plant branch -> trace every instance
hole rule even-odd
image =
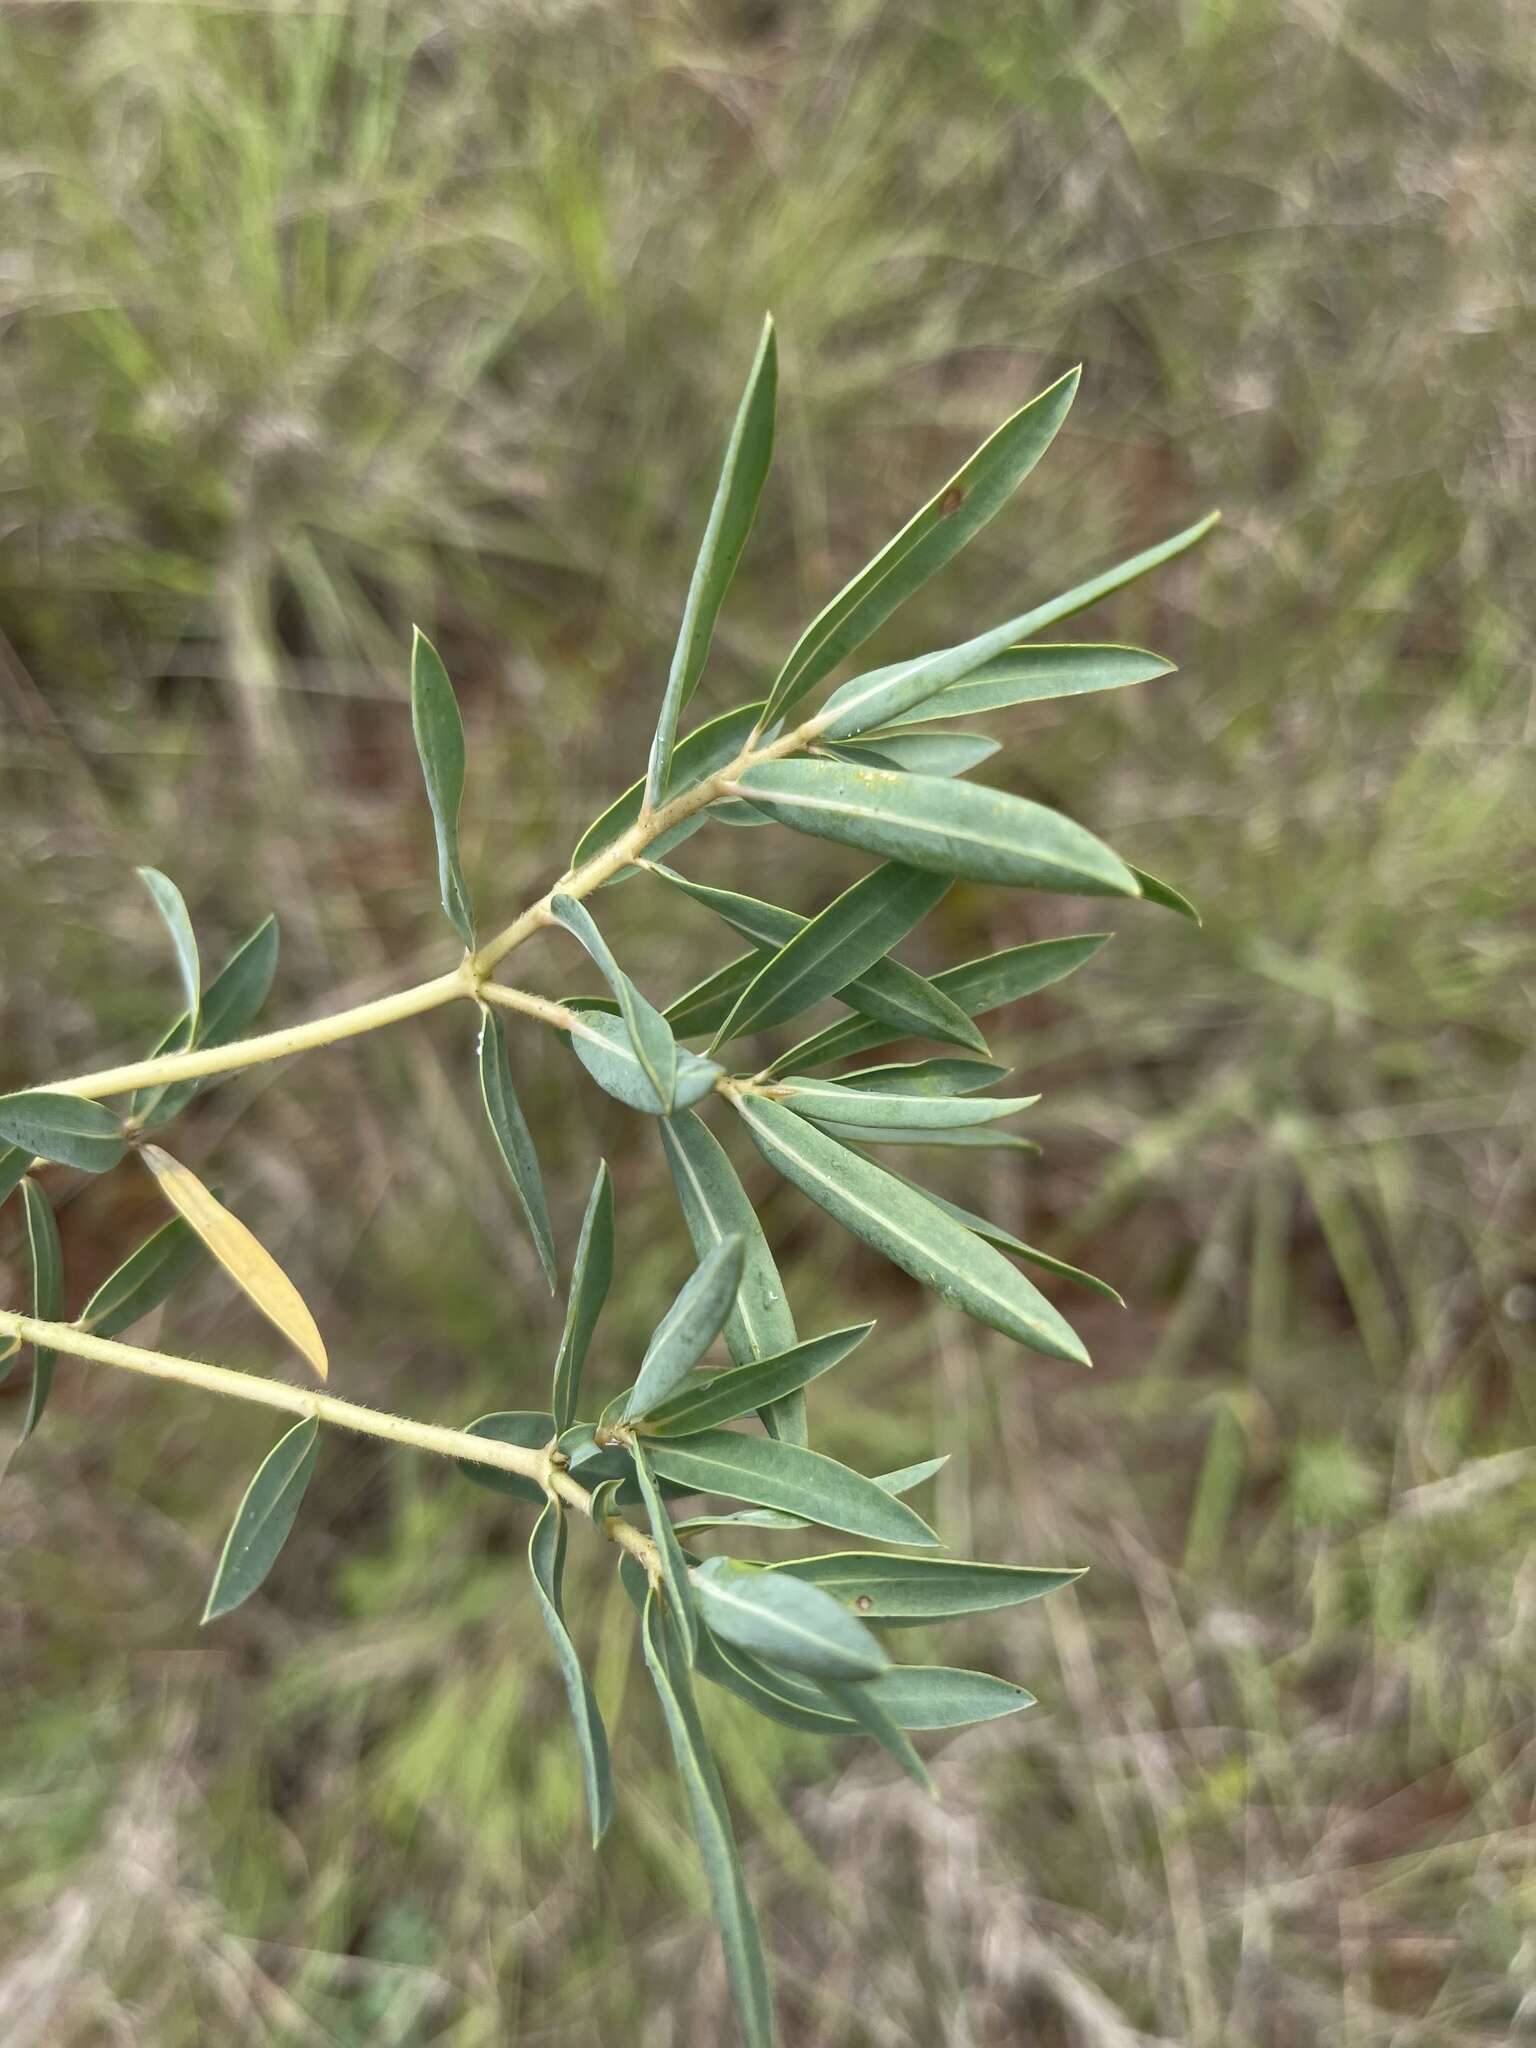
[[[591,1520],[592,1495],[551,1459],[547,1450],[524,1447],[404,1417],[245,1372],[96,1337],[71,1325],[41,1320],[0,1309],[0,1334],[65,1354],[317,1420],[392,1443],[498,1469],[534,1481]],[[611,1516],[594,1526],[653,1573],[660,1565],[651,1538],[623,1518]]]

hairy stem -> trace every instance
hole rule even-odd
[[[591,1520],[592,1495],[566,1472],[551,1462],[547,1450],[526,1448],[401,1416],[245,1372],[99,1338],[75,1327],[0,1309],[0,1334],[65,1354],[317,1420],[392,1443],[491,1467],[534,1481]],[[596,1527],[653,1573],[660,1566],[651,1538],[622,1518],[609,1516]]]

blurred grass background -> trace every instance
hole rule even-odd
[[[1076,1592],[903,1647],[1003,1671],[1041,1696],[1028,1717],[928,1743],[945,1802],[931,1810],[888,1767],[708,1701],[778,1967],[786,2039],[800,2046],[1438,2048],[1536,2033],[1533,1167],[1529,637],[1536,37],[1501,0],[1185,0],[1169,7],[838,0],[824,7],[451,0],[255,6],[13,5],[0,16],[3,1087],[147,1047],[175,999],[135,860],[180,879],[213,955],[273,906],[284,924],[277,1019],[446,965],[405,694],[409,622],[439,639],[471,729],[468,855],[488,923],[546,883],[583,825],[640,767],[724,433],[765,306],[779,318],[785,361],[778,463],[699,706],[753,694],[806,619],[1009,409],[1077,359],[1087,371],[1072,423],[1010,511],[883,636],[879,658],[960,637],[1220,504],[1227,519],[1207,550],[1082,621],[1172,655],[1182,674],[1109,699],[1015,713],[987,778],[1062,805],[1201,903],[1205,930],[1129,905],[1104,956],[994,1034],[1042,1104],[1043,1163],[930,1168],[935,1182],[1117,1281],[1129,1309],[1066,1296],[1097,1358],[1091,1378],[983,1340],[745,1164],[807,1331],[869,1309],[882,1329],[813,1404],[819,1441],[873,1469],[948,1451],[930,1506],[959,1552],[1094,1567]],[[226,1521],[271,1432],[260,1418],[66,1364],[45,1429],[0,1486],[0,2035],[11,2047],[726,2042],[724,1993],[620,1596],[583,1544],[573,1601],[619,1749],[622,1819],[594,1868],[563,1711],[523,1582],[523,1517],[422,1462],[338,1440],[266,1596],[205,1637],[194,1624]],[[540,1400],[557,1326],[477,1118],[467,1018],[446,1015],[211,1092],[177,1129],[318,1305],[344,1392],[445,1420]],[[624,1278],[591,1377],[610,1390],[687,1258],[652,1136],[525,1032],[518,1067],[568,1246],[598,1148],[617,1174]],[[908,953],[921,966],[1101,921],[1091,906],[958,888]],[[675,992],[728,952],[704,919],[633,886],[604,911],[652,991]],[[85,1187],[58,1173],[73,1310],[155,1216],[128,1173]],[[844,870],[814,848],[719,831],[683,863],[808,908]],[[270,1365],[269,1336],[208,1277],[143,1341]],[[25,1288],[14,1204],[0,1221],[4,1299]],[[528,964],[555,991],[571,965],[550,943]]]

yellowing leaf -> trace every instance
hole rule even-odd
[[[328,1376],[328,1360],[324,1342],[305,1303],[278,1264],[243,1223],[228,1211],[188,1168],[154,1145],[141,1146],[141,1155],[169,1202],[199,1236],[211,1254],[261,1312],[296,1346],[323,1380]]]

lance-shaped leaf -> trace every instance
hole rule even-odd
[[[819,1682],[830,1703],[852,1719],[885,1750],[912,1781],[932,1796],[934,1789],[925,1766],[913,1745],[899,1725],[872,1694],[868,1685],[823,1677]]]
[[[1088,1354],[1066,1321],[1006,1259],[897,1178],[782,1107],[759,1096],[743,1096],[736,1103],[757,1146],[772,1165],[842,1225],[955,1307],[1018,1341],[1048,1355],[1087,1365]]]
[[[452,684],[434,647],[417,628],[414,635],[411,672],[411,702],[413,729],[432,814],[437,849],[440,895],[445,913],[468,948],[474,945],[473,915],[460,861],[459,818],[465,779],[465,745],[463,727]]]
[[[919,1546],[936,1544],[937,1538],[917,1513],[865,1476],[815,1451],[771,1439],[725,1430],[709,1430],[679,1441],[652,1441],[646,1448],[654,1472],[692,1489],[798,1515],[821,1526],[842,1529],[877,1540]]]
[[[238,947],[203,993],[196,1036],[202,1048],[223,1046],[239,1038],[258,1015],[270,991],[275,974],[280,938],[275,917],[268,915]],[[214,1085],[221,1076],[210,1076],[136,1091],[131,1099],[132,1114],[145,1130],[159,1127],[179,1113],[201,1089]],[[190,1041],[191,1018],[185,1014],[177,1019],[155,1052],[183,1050]]]
[[[33,1155],[30,1149],[20,1146],[0,1146],[0,1203],[4,1202],[19,1184],[26,1173]]]
[[[1001,743],[978,734],[902,731],[875,733],[855,744],[839,744],[821,749],[837,759],[909,772],[951,777],[965,774],[999,752]]]
[[[910,1063],[893,1063],[838,1075],[838,1086],[863,1093],[900,1096],[920,1095],[947,1096],[965,1095],[1004,1079],[1010,1070],[988,1061],[939,1057]]]
[[[840,1601],[808,1583],[769,1576],[750,1564],[718,1555],[698,1566],[692,1576],[701,1616],[713,1633],[775,1663],[817,1678],[861,1680],[877,1676],[890,1662],[876,1638]]]
[[[810,624],[786,660],[769,698],[768,717],[782,715],[878,629],[895,610],[958,552],[1002,508],[1050,444],[1070,408],[1081,373],[1075,368],[1014,414],[975,453],[959,471]]]
[[[635,1475],[646,1509],[647,1520],[660,1557],[661,1577],[667,1600],[668,1613],[687,1662],[691,1667],[696,1655],[699,1630],[689,1566],[683,1552],[646,1448],[637,1443],[629,1446]]]
[[[985,1040],[957,1005],[936,991],[936,986],[894,960],[883,959],[836,991],[838,999],[860,1010],[865,1017],[884,1021],[890,1035],[918,1033],[985,1051]],[[692,881],[656,863],[651,870],[712,911],[762,950],[775,952],[787,946],[812,922],[799,914],[745,895]]]
[[[62,1315],[63,1293],[61,1244],[53,1210],[43,1189],[29,1177],[22,1182],[32,1282],[33,1315],[40,1321],[58,1321]],[[19,1441],[24,1443],[38,1426],[49,1396],[57,1354],[51,1349],[34,1345],[33,1380]]]
[[[547,1411],[498,1411],[481,1417],[467,1425],[465,1433],[528,1449],[545,1449],[556,1437],[553,1416]],[[469,1460],[455,1459],[456,1468],[464,1477],[489,1490],[532,1504],[541,1504],[548,1498],[542,1487],[530,1478]]]
[[[675,797],[728,766],[742,753],[765,708],[761,700],[732,710],[696,728],[677,743],[671,758],[670,797]],[[643,776],[627,788],[585,831],[572,854],[571,868],[579,868],[605,850],[638,820],[644,804],[646,782]],[[657,857],[716,815],[713,809],[707,815],[702,810],[650,843],[647,851]]]
[[[1000,1250],[1007,1251],[1055,1277],[1084,1286],[1124,1308],[1124,1298],[1109,1283],[1059,1258],[1026,1243],[1009,1231],[929,1190],[918,1188],[919,1192],[957,1221]],[[899,1176],[910,1186],[917,1187],[916,1183],[906,1180],[906,1176]]]
[[[1013,1151],[1038,1157],[1042,1148],[1034,1141],[988,1127],[980,1129],[943,1129],[903,1126],[861,1126],[849,1124],[827,1124],[828,1133],[845,1143],[866,1146],[932,1147],[942,1149],[976,1149]]]
[[[695,1515],[674,1525],[680,1535],[702,1529],[739,1526],[781,1529],[802,1529],[813,1525],[804,1518],[777,1510],[759,1508],[738,1510],[730,1513]],[[903,1495],[934,1475],[949,1461],[947,1454],[883,1475],[877,1475],[872,1483],[892,1495]]]
[[[658,1116],[668,1113],[636,1051],[627,1025],[620,1016],[568,1005],[574,1013],[567,1035],[573,1051],[592,1079],[605,1091],[635,1110]],[[679,1047],[672,1107],[683,1109],[710,1093],[725,1071],[719,1064]]]
[[[170,879],[157,869],[141,865],[136,871],[148,890],[171,938],[184,993],[189,1030],[187,1043],[197,1042],[201,991],[201,967],[197,942],[182,893]]]
[[[801,759],[763,763],[746,771],[734,788],[783,825],[944,875],[1015,886],[1100,895],[1137,896],[1140,889],[1128,867],[1111,850],[1075,822],[1031,800],[972,783],[848,765],[830,760]]]
[[[552,1407],[555,1431],[564,1432],[574,1420],[582,1372],[596,1324],[611,1285],[614,1259],[614,1216],[611,1178],[605,1161],[599,1163],[582,1224],[570,1280],[566,1318],[552,1377]]]
[[[725,1343],[736,1365],[781,1355],[796,1345],[796,1327],[781,1278],[757,1215],[727,1155],[704,1123],[689,1111],[679,1111],[660,1125],[664,1149],[692,1244],[698,1258],[731,1234],[743,1244],[743,1267],[740,1284],[724,1325]],[[771,1434],[797,1445],[806,1441],[805,1403],[798,1391],[768,1401],[761,1410],[764,1424]]]
[[[201,1261],[204,1249],[200,1239],[185,1220],[178,1216],[151,1234],[97,1289],[77,1319],[77,1327],[97,1336],[112,1337],[144,1317],[167,1298],[181,1278]]]
[[[1190,920],[1199,928],[1203,922],[1199,912],[1189,899],[1171,885],[1135,866],[1131,870],[1138,882],[1143,898]]]
[[[290,1532],[314,1470],[318,1448],[319,1423],[311,1417],[295,1425],[276,1444],[259,1467],[241,1503],[227,1537],[201,1619],[204,1625],[232,1611],[253,1594],[267,1577]]]
[[[1032,1706],[1035,1698],[1023,1688],[992,1675],[948,1667],[893,1665],[878,1677],[864,1682],[864,1689],[896,1727],[923,1730],[947,1729],[986,1722]],[[855,1732],[861,1724],[841,1711],[820,1684],[763,1661],[735,1645],[707,1635],[701,1640],[698,1664],[700,1674],[776,1723],[824,1737],[840,1737]]]
[[[729,1234],[707,1251],[654,1332],[620,1419],[630,1422],[666,1400],[688,1376],[722,1328],[735,1298],[744,1271],[744,1242],[740,1235]]]
[[[265,1317],[303,1354],[321,1379],[328,1375],[326,1348],[308,1308],[281,1267],[242,1222],[228,1211],[190,1170],[155,1145],[143,1145],[140,1155],[169,1203],[183,1217],[217,1261]]]
[[[1037,1598],[1081,1578],[1084,1568],[1047,1568],[999,1565],[944,1558],[913,1558],[883,1553],[848,1552],[781,1561],[763,1569],[770,1574],[782,1573],[815,1585],[867,1621],[885,1626],[908,1626],[945,1621],[953,1616],[998,1610]]]
[[[935,975],[933,984],[969,1018],[981,1015],[1033,993],[1066,977],[1087,961],[1107,942],[1108,934],[1098,933],[1033,942],[1006,949]],[[896,1034],[862,1018],[844,1019],[792,1048],[772,1064],[768,1073],[804,1071],[838,1058],[864,1053],[889,1043]]]
[[[647,1437],[679,1438],[714,1428],[783,1399],[839,1364],[874,1328],[872,1321],[796,1345],[788,1351],[713,1374],[692,1374],[664,1401],[651,1405],[638,1426]]]
[[[863,877],[800,928],[764,965],[716,1034],[715,1044],[783,1021],[816,1005],[877,965],[932,910],[950,886],[947,878],[888,861]]]
[[[700,1722],[689,1673],[664,1610],[652,1590],[645,1595],[642,1628],[643,1653],[665,1719],[676,1765],[683,1785],[722,1944],[743,2048],[773,2048],[775,2033],[770,1992],[761,1941],[733,1837],[724,1792]]]
[[[772,320],[766,320],[734,424],[686,601],[682,623],[648,763],[646,803],[657,808],[667,797],[679,714],[694,693],[703,670],[718,614],[751,528],[771,460],[777,385],[777,349]]]
[[[961,1097],[922,1092],[907,1094],[868,1091],[792,1075],[773,1085],[787,1091],[782,1098],[790,1109],[821,1124],[857,1126],[867,1130],[890,1129],[949,1132],[987,1124],[1019,1113],[1040,1101],[1039,1095],[1011,1098],[973,1096]]]
[[[567,894],[556,894],[550,901],[551,916],[578,939],[610,985],[635,1052],[664,1113],[670,1112],[677,1098],[678,1048],[666,1020],[641,994],[621,968],[585,906]]]
[[[594,1849],[599,1845],[612,1819],[613,1787],[607,1739],[596,1700],[563,1619],[563,1575],[565,1544],[564,1512],[558,1500],[549,1499],[535,1525],[529,1543],[529,1565],[539,1609],[554,1650],[576,1733]]]
[[[666,1007],[663,1014],[677,1037],[682,1037],[714,1032],[730,1013],[740,995],[760,970],[767,956],[763,951],[756,950],[738,957],[685,992]]]
[[[21,1149],[28,1164],[34,1156],[93,1173],[104,1172],[120,1162],[126,1150],[119,1117],[102,1104],[59,1091],[31,1090],[0,1096],[0,1137]]]
[[[1114,645],[1034,644],[1011,649],[905,715],[913,723],[987,713],[1022,703],[1054,699],[1131,686],[1172,672],[1175,665],[1162,657],[1139,648]]]
[[[557,1287],[557,1261],[544,1187],[534,1144],[512,1080],[504,1029],[498,1015],[483,1007],[478,1050],[480,1088],[487,1118],[529,1229],[551,1292]]]

